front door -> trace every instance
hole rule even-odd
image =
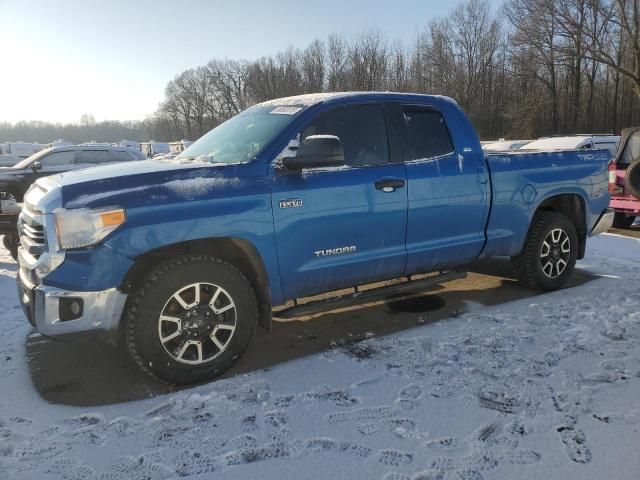
[[[300,173],[288,174],[272,170],[272,200],[279,266],[285,298],[294,298],[399,276],[404,270],[406,257],[405,244],[407,209],[407,195],[405,169],[393,145],[393,135],[390,143],[384,106],[379,104],[360,104],[335,108],[318,114],[300,130],[300,141],[310,135],[335,135],[342,140],[346,163],[344,167],[304,170]]]

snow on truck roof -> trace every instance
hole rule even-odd
[[[294,106],[306,108],[317,104],[341,99],[365,97],[385,99],[397,97],[399,99],[421,98],[426,99],[438,99],[449,102],[456,103],[453,99],[445,96],[410,93],[388,92],[378,92],[366,91],[364,92],[333,92],[309,94],[280,98],[267,101],[258,105],[263,106],[268,106],[281,107]]]

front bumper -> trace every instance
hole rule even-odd
[[[77,292],[65,290],[41,284],[37,285],[31,282],[21,267],[18,271],[17,282],[18,296],[25,315],[41,334],[48,336],[55,336],[92,331],[105,331],[117,329],[123,312],[127,296],[115,288],[100,291],[84,292]],[[83,307],[81,317],[71,320],[61,321],[60,302],[62,298],[72,298],[82,300]],[[21,248],[18,256],[24,255]]]
[[[591,231],[590,236],[598,235],[607,231],[612,227],[615,213],[613,209],[607,208],[600,217]]]

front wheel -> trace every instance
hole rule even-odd
[[[251,285],[244,275],[233,266],[219,259],[206,256],[186,255],[161,263],[145,277],[140,288],[132,294],[125,316],[125,338],[129,351],[140,367],[153,376],[167,382],[175,384],[192,384],[212,379],[231,367],[248,347],[254,334],[258,316],[256,297]]]
[[[549,291],[556,290],[562,287],[572,275],[577,258],[578,244],[578,236],[575,226],[571,220],[564,215],[556,212],[542,211],[535,215],[529,230],[523,249],[519,255],[511,259],[519,282],[527,288]]]

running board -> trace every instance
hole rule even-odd
[[[313,314],[319,312],[386,299],[399,300],[422,294],[425,288],[451,281],[466,278],[467,272],[449,271],[451,272],[442,272],[437,275],[431,276],[417,280],[410,280],[402,283],[360,291],[355,286],[353,293],[345,294],[331,298],[312,301],[299,305],[294,299],[294,306],[278,311],[273,312],[274,317],[285,319]]]

